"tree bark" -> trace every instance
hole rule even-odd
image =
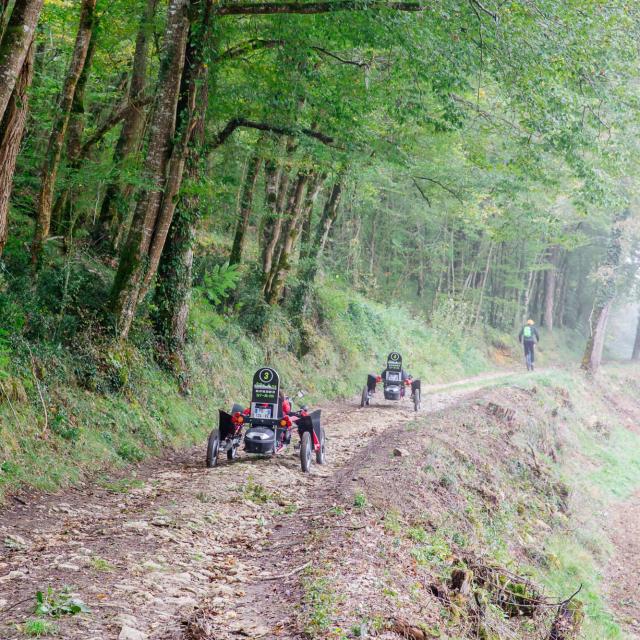
[[[240,197],[239,218],[236,227],[233,244],[229,261],[230,265],[241,263],[245,244],[246,233],[252,209],[252,204],[262,159],[256,150],[249,160],[246,171],[241,198]]]
[[[36,28],[44,0],[16,0],[5,30],[1,35],[0,48],[0,121],[2,120],[21,72],[34,38]],[[7,10],[6,4],[3,10]]]
[[[640,360],[640,312],[639,310],[638,317],[635,337],[631,359],[635,361]]]
[[[49,235],[54,191],[57,174],[59,168],[63,145],[66,134],[77,85],[84,68],[94,26],[96,0],[83,0],[82,5],[78,30],[73,53],[66,77],[43,164],[41,188],[38,199],[36,226],[31,251],[33,264],[37,266],[41,256],[43,243]]]
[[[545,288],[544,311],[544,325],[547,330],[553,331],[555,301],[555,297],[557,280],[557,263],[559,248],[555,246],[549,249],[549,259],[550,267],[545,273]]]
[[[155,325],[162,349],[162,356],[165,362],[180,379],[182,392],[186,392],[189,386],[188,371],[184,355],[189,307],[191,298],[194,246],[197,224],[200,218],[200,200],[197,194],[185,194],[180,199],[171,223],[158,268],[158,279],[155,295],[156,308]],[[207,101],[207,83],[202,81],[205,70],[203,44],[208,37],[211,2],[207,1],[201,17],[201,25],[196,34],[191,30],[182,81],[180,100],[178,106],[178,130],[193,132],[186,140],[187,163],[186,174],[191,181],[199,181],[201,172],[200,155],[204,144]]]
[[[261,258],[263,278],[270,272],[272,264],[273,252],[275,244],[272,242],[275,231],[276,220],[278,216],[277,211],[278,187],[280,180],[280,170],[275,161],[270,159],[265,162],[265,197],[266,213],[264,223],[262,226],[262,254]]]
[[[126,219],[133,188],[131,184],[122,185],[120,174],[126,159],[139,148],[145,123],[145,109],[140,106],[131,109],[127,112],[113,156],[114,173],[106,188],[99,215],[92,234],[93,243],[104,244],[111,237],[111,250],[116,251],[122,234],[119,229]],[[137,36],[127,100],[128,104],[135,104],[143,98],[147,85],[147,75],[149,51],[153,22],[157,6],[158,0],[148,0],[141,21]]]
[[[268,304],[272,305],[277,304],[281,297],[288,272],[289,272],[291,255],[301,229],[302,215],[304,204],[304,196],[306,187],[309,180],[309,175],[305,173],[299,173],[294,187],[289,209],[289,215],[282,239],[281,246],[277,261],[274,265],[269,280],[268,288],[265,293],[265,298]]]
[[[321,257],[328,239],[331,228],[337,217],[343,190],[344,175],[340,175],[333,185],[325,204],[321,218],[317,225],[314,236],[306,261],[306,266],[300,278],[300,283],[296,292],[295,305],[303,311],[307,305],[310,292],[316,277]]]
[[[117,331],[123,340],[128,336],[141,297],[142,287],[148,276],[153,276],[150,263],[152,247],[161,212],[163,194],[173,196],[168,190],[170,178],[168,172],[176,126],[176,112],[185,60],[189,23],[188,14],[189,0],[170,0],[162,60],[158,83],[158,95],[150,119],[151,124],[146,158],[143,174],[146,186],[141,190],[126,243],[123,249],[112,291],[112,305],[116,315]],[[175,168],[171,179],[175,178]]]
[[[96,42],[96,32],[95,27],[92,32],[85,62],[74,93],[68,127],[66,151],[66,157],[69,169],[68,183],[59,195],[52,211],[52,222],[56,233],[65,235],[67,242],[72,232],[73,224],[72,217],[73,201],[77,192],[77,187],[74,183],[81,163],[82,138],[86,122],[84,105],[86,88],[90,73]]]
[[[610,310],[616,295],[617,277],[617,271],[622,258],[622,223],[630,213],[626,210],[614,217],[605,259],[598,272],[598,283],[589,322],[590,330],[582,360],[582,369],[595,374],[601,363],[606,332]]]
[[[8,237],[9,205],[16,163],[22,140],[28,109],[28,91],[33,77],[35,45],[33,42],[28,52],[3,117],[0,122],[0,256],[1,256]]]

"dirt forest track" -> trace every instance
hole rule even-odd
[[[300,638],[296,622],[300,575],[314,563],[314,530],[344,497],[345,489],[377,447],[393,448],[394,427],[412,422],[417,417],[409,403],[384,402],[378,394],[370,407],[361,409],[355,400],[323,406],[323,419],[328,437],[328,465],[314,465],[309,475],[300,473],[298,453],[292,451],[272,459],[242,457],[233,463],[222,461],[217,469],[204,468],[204,445],[141,464],[135,474],[82,486],[52,496],[16,497],[0,514],[0,614],[0,639],[25,638],[19,625],[32,616],[36,592],[50,586],[57,590],[69,587],[89,606],[90,614],[60,618],[60,637],[71,640],[151,640],[259,637]],[[475,391],[510,375],[506,372],[423,389],[422,415],[448,408]]]

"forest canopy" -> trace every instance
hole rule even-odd
[[[215,2],[211,0],[5,0],[0,3],[0,332],[3,340],[60,341],[72,348],[78,335],[92,332],[125,342],[137,331],[151,333],[157,359],[182,374],[192,289],[259,335],[276,313],[291,314],[296,322],[292,348],[302,354],[313,348],[309,333],[317,317],[315,293],[318,280],[331,278],[376,300],[396,299],[427,319],[437,313],[452,313],[464,327],[485,326],[511,331],[531,316],[548,328],[579,328],[588,338],[584,366],[598,367],[607,318],[614,300],[635,295],[637,194],[638,58],[639,9],[631,2],[452,0],[431,1],[329,0],[322,2]]]

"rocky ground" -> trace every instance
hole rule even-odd
[[[267,637],[290,628],[290,621],[264,614],[270,595],[288,587],[314,558],[313,543],[307,536],[315,521],[324,520],[332,509],[337,478],[349,473],[349,462],[381,432],[416,419],[410,403],[380,403],[362,410],[355,401],[322,407],[330,452],[327,466],[314,466],[311,474],[302,475],[296,451],[270,459],[244,457],[209,471],[203,466],[204,447],[170,454],[163,459],[147,462],[131,474],[82,486],[53,496],[15,496],[1,514],[0,535],[0,638],[24,638],[22,624],[33,615],[36,593],[52,587],[57,594],[68,588],[91,609],[89,614],[61,617],[58,623],[62,638],[90,640],[131,640],[181,637],[196,608],[206,602],[211,638]],[[425,395],[422,412],[435,411],[456,401],[475,381],[460,381],[465,391],[452,388]],[[273,613],[278,608],[267,606],[266,610]],[[476,386],[492,378],[483,377]]]
[[[401,523],[389,521],[388,514],[411,512],[428,533],[446,526],[447,511],[466,509],[462,492],[454,504],[447,478],[446,455],[471,469],[465,491],[478,494],[489,509],[503,500],[490,459],[512,459],[523,453],[510,418],[509,394],[474,395],[506,374],[496,374],[424,390],[423,408],[417,417],[411,405],[377,401],[362,410],[356,401],[323,406],[323,418],[328,438],[328,463],[302,475],[295,450],[271,459],[242,457],[209,470],[204,467],[204,446],[147,462],[128,474],[104,479],[51,496],[16,495],[0,514],[0,639],[26,638],[24,623],[33,616],[37,592],[53,588],[56,603],[66,588],[85,604],[90,612],[57,619],[59,636],[69,640],[227,640],[244,638],[305,638],[310,629],[329,629],[327,637],[366,637],[373,628],[372,610],[388,623],[396,609],[423,623],[436,622],[442,614],[438,597],[416,598],[416,589],[428,594],[433,587],[411,553],[423,545],[419,526],[409,536]],[[637,500],[631,508],[620,510],[614,531],[620,532],[617,582],[629,586],[636,575],[640,514]],[[421,458],[434,463],[417,469],[411,449],[414,429],[422,429]],[[390,640],[406,637],[406,629],[387,626],[376,636]],[[628,601],[621,612],[631,621],[638,616],[637,602]],[[431,524],[429,512],[437,513],[445,520]],[[483,454],[476,452],[478,438],[487,444]],[[368,499],[385,508],[364,508]],[[487,425],[487,416],[499,428],[492,432]],[[504,404],[494,416],[492,401]],[[545,536],[545,522],[533,523]],[[330,633],[344,623],[344,635]],[[353,628],[353,620],[363,620],[361,629]],[[527,464],[537,466],[535,455]],[[478,480],[477,470],[488,476]],[[411,481],[420,472],[422,481]]]

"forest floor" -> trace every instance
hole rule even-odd
[[[323,420],[328,438],[328,463],[303,476],[295,450],[271,459],[242,457],[211,470],[204,468],[204,445],[143,463],[133,472],[112,476],[52,495],[19,494],[0,515],[0,638],[27,638],[28,620],[33,619],[37,592],[53,588],[52,604],[61,604],[65,588],[85,603],[91,612],[56,619],[59,636],[69,640],[188,640],[256,638],[363,637],[376,627],[381,638],[403,638],[385,623],[394,617],[393,599],[377,603],[380,584],[391,574],[411,592],[417,580],[415,562],[392,568],[377,558],[388,523],[370,503],[400,504],[426,512],[454,508],[443,492],[431,499],[407,484],[416,472],[417,451],[412,450],[412,440],[425,416],[432,416],[420,438],[446,443],[458,457],[476,467],[490,463],[474,461],[474,440],[448,427],[454,421],[448,412],[456,409],[472,423],[496,399],[485,389],[509,381],[514,384],[530,376],[505,372],[423,389],[423,409],[416,415],[408,401],[398,404],[376,399],[362,410],[355,401],[323,405]],[[640,572],[639,512],[622,509],[617,513],[626,537],[620,542],[618,583],[635,593],[629,585]],[[395,604],[406,614],[437,625],[442,605],[434,596],[428,605],[413,598]],[[492,454],[507,459],[514,453],[508,441],[514,430],[507,419],[503,435],[479,429],[492,444]],[[487,501],[500,504],[500,487],[475,487]],[[517,404],[525,390],[514,386],[509,400]],[[637,604],[630,603],[625,616],[637,616]],[[352,627],[362,609],[362,625]],[[340,585],[340,597],[335,596],[334,585]],[[445,488],[446,468],[439,484]],[[635,516],[635,533],[629,525]]]

